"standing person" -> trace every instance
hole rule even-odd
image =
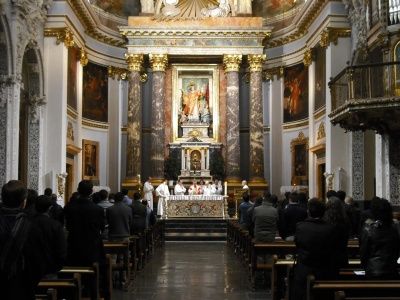
[[[277,225],[279,218],[277,209],[272,206],[271,200],[271,196],[269,193],[265,193],[265,195],[261,205],[257,207],[255,207],[253,212],[252,219],[255,225],[254,232],[254,237],[256,242],[270,242],[274,241],[277,231]]]
[[[121,192],[115,193],[114,200],[115,201],[114,205],[107,208],[106,213],[108,225],[108,236],[109,240],[121,240],[129,237],[130,236],[132,221],[133,223],[132,213],[132,209],[123,203],[124,196]]]
[[[132,206],[132,215],[133,219],[132,226],[131,230],[132,234],[143,233],[146,227],[146,223],[147,207],[143,205],[141,201],[141,197],[140,193],[136,192],[133,199]]]
[[[142,204],[145,206],[147,211],[146,216],[146,229],[150,228],[152,226],[156,223],[156,218],[153,211],[148,205],[147,200],[142,200]]]
[[[181,179],[178,179],[177,183],[174,188],[174,194],[177,195],[184,195],[186,193],[186,189],[183,184]]]
[[[132,200],[128,195],[128,189],[122,189],[121,191],[124,196],[123,200],[123,204],[124,203],[129,206],[133,205],[132,204]]]
[[[397,279],[399,278],[399,274],[397,270],[397,261],[399,256],[400,246],[400,238],[398,233],[393,224],[391,204],[385,199],[375,199],[371,201],[371,211],[373,219],[369,222],[366,223],[361,232],[360,245],[360,249],[361,263],[366,273],[366,277],[370,279],[380,279],[384,280]]]
[[[153,196],[154,188],[151,182],[151,177],[148,177],[144,184],[143,189],[144,195],[143,199],[147,201],[149,207],[153,210]]]
[[[104,229],[104,213],[102,208],[92,202],[90,196],[93,191],[93,184],[89,180],[84,180],[79,183],[78,188],[79,198],[67,204],[65,208],[66,227],[68,231],[67,248],[68,248],[67,260],[69,264],[79,266],[90,266],[95,262],[99,262],[100,264],[104,264],[105,255],[104,254],[104,248],[101,234]]]
[[[214,194],[213,191],[211,184],[210,185],[209,181],[206,181],[204,186],[203,189],[203,195],[206,196],[210,196]]]
[[[64,266],[66,258],[67,252],[66,238],[64,232],[63,226],[57,221],[51,218],[48,211],[51,209],[52,203],[51,197],[44,195],[38,196],[35,206],[38,215],[33,217],[32,222],[40,231],[44,241],[44,246],[42,250],[46,260],[46,274],[56,276],[56,273]]]
[[[61,205],[60,206],[57,202],[57,197],[56,193],[51,195],[52,205],[49,212],[50,217],[57,221],[61,224],[64,225],[64,210]]]
[[[294,192],[290,194],[289,199],[289,204],[282,210],[281,210],[279,226],[280,235],[284,240],[289,241],[294,241],[294,237],[296,229],[296,224],[301,221],[304,221],[307,217],[307,210],[300,205],[298,201],[298,194]]]
[[[44,245],[43,239],[38,228],[32,224],[23,211],[26,202],[27,190],[23,183],[17,180],[11,180],[3,186],[1,194],[2,202],[0,206],[0,269],[1,299],[8,300],[20,299],[23,300],[30,300],[35,298],[35,289],[40,280],[46,272],[46,267],[44,254],[42,250]]]
[[[197,182],[195,179],[192,184],[189,188],[189,192],[188,190],[189,195],[200,195],[202,192],[201,186],[197,184]]]
[[[164,179],[164,180],[156,189],[156,195],[158,196],[157,215],[158,216],[162,217],[165,216],[166,200],[167,202],[166,197],[170,196],[169,190],[166,179]]]
[[[350,238],[356,238],[358,237],[360,232],[359,228],[360,224],[360,220],[361,212],[358,208],[354,202],[353,198],[349,196],[346,196],[345,201],[345,210],[350,223],[350,235],[349,233]]]
[[[307,275],[313,274],[317,279],[324,279],[335,278],[338,274],[334,272],[339,268],[334,264],[338,261],[332,258],[336,255],[335,250],[335,245],[338,241],[335,235],[335,229],[333,225],[326,223],[323,219],[325,211],[325,203],[315,198],[311,198],[308,203],[308,218],[301,222],[297,223],[295,235],[295,240],[297,252],[297,264],[294,270],[294,284],[290,299],[302,300],[306,298]]]
[[[247,225],[248,225],[246,221],[248,220],[248,211],[251,206],[252,208],[252,204],[250,201],[250,197],[248,193],[246,192],[244,192],[242,197],[243,201],[239,206],[238,212],[239,214],[239,223],[242,228],[247,229]]]
[[[32,189],[28,189],[27,199],[26,201],[26,205],[24,209],[24,211],[27,215],[28,217],[32,217],[36,214],[36,210],[35,205],[38,197],[38,193],[34,190]]]

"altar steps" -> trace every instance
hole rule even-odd
[[[166,222],[165,237],[167,241],[226,241],[226,221],[219,219],[167,219]]]

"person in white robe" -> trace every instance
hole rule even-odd
[[[244,180],[242,182],[242,188],[243,192],[247,192],[245,191],[249,192],[249,185],[248,187],[247,182],[248,181]]]
[[[200,195],[202,194],[202,190],[200,185],[198,185],[196,181],[193,181],[193,183],[189,188],[189,195]]]
[[[167,180],[164,180],[163,183],[158,186],[155,191],[156,191],[156,195],[158,196],[157,215],[162,216],[160,217],[165,217],[165,210],[167,203],[167,197],[171,196],[170,195],[169,189],[168,187]]]
[[[153,211],[153,194],[154,188],[151,182],[151,177],[148,177],[148,178],[144,184],[143,189],[144,195],[143,200],[147,200],[148,205]]]
[[[210,196],[215,194],[215,191],[211,184],[210,184],[207,180],[203,188],[203,195],[206,196]]]
[[[213,187],[214,195],[222,195],[223,193],[223,188],[221,183],[222,182],[216,179],[214,182]]]
[[[186,189],[183,184],[181,180],[179,179],[177,183],[174,188],[174,194],[177,195],[184,195],[186,193]]]

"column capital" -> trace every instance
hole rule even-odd
[[[248,55],[248,60],[250,67],[250,72],[262,72],[263,63],[265,62],[267,58],[265,54],[261,54],[255,55],[251,54],[253,55]]]
[[[84,48],[80,48],[80,63],[84,68],[87,65],[89,60],[88,59],[87,54]]]
[[[230,55],[224,55],[223,57],[223,61],[225,72],[238,72],[242,59],[242,55],[232,55],[228,54]]]
[[[309,67],[312,63],[312,50],[311,48],[307,48],[305,52],[304,51],[303,62],[304,66]]]
[[[168,58],[167,54],[149,54],[149,56],[151,67],[153,70],[154,71],[158,71],[165,72],[168,62]]]
[[[132,72],[136,71],[139,72],[141,71],[142,66],[144,58],[143,59],[143,54],[139,54],[125,53],[125,58],[128,65],[128,69]]]

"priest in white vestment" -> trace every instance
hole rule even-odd
[[[153,211],[153,194],[154,188],[151,182],[151,177],[148,177],[148,178],[144,184],[143,189],[144,195],[143,199],[146,200],[147,200],[149,208],[150,207]]]
[[[158,197],[157,215],[159,215],[162,217],[166,216],[165,215],[165,208],[167,204],[166,201],[166,197],[170,196],[167,180],[163,180],[165,181],[156,188],[156,194]]]
[[[200,185],[198,185],[196,181],[193,181],[193,183],[189,188],[189,195],[201,195],[202,193],[202,189]]]
[[[174,194],[177,195],[184,195],[186,191],[186,189],[183,184],[181,180],[179,179],[177,183],[174,188]]]
[[[223,193],[223,188],[221,183],[222,182],[216,179],[212,185],[213,193],[213,195],[222,195]]]
[[[203,188],[203,195],[206,196],[210,196],[215,194],[215,188],[213,188],[213,187],[207,180]]]

